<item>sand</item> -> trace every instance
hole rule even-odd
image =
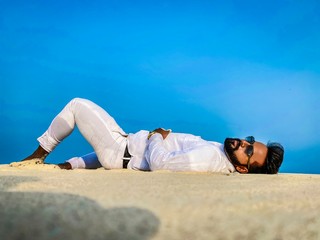
[[[173,239],[299,239],[320,239],[320,175],[289,174],[267,175],[249,175],[233,174],[229,175],[206,173],[176,173],[163,171],[157,172],[141,172],[129,170],[60,170],[51,165],[35,165],[11,167],[7,165],[0,165],[0,240],[28,239],[32,240],[61,239]]]

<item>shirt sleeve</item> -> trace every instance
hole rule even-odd
[[[210,171],[213,156],[215,153],[214,149],[209,144],[204,142],[204,141],[199,144],[190,145],[188,148],[181,150],[174,151],[170,151],[165,147],[163,137],[159,134],[155,134],[150,138],[147,151],[146,152],[146,158],[152,171],[159,170],[186,171]]]

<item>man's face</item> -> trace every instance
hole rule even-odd
[[[267,146],[260,142],[254,142],[250,143],[244,139],[234,138],[226,138],[224,144],[225,151],[228,157],[231,162],[235,167],[238,172],[243,173],[248,173],[248,159],[250,166],[260,167],[264,165],[268,150]]]

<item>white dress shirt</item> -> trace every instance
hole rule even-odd
[[[211,172],[230,173],[235,172],[235,168],[230,162],[224,152],[223,146],[221,143],[205,141],[200,137],[189,134],[177,133],[171,133],[163,140],[161,134],[154,134],[148,141],[147,138],[149,132],[143,130],[133,134],[128,134],[128,149],[132,157],[128,165],[128,168],[138,170],[150,171],[159,170],[184,171]]]

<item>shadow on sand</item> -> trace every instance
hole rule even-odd
[[[91,199],[77,195],[52,193],[32,192],[9,192],[8,189],[22,182],[31,181],[37,181],[37,178],[30,177],[0,176],[0,240],[22,240],[31,239],[35,240],[64,239],[76,240],[87,239],[140,239],[138,240],[150,239],[158,230],[160,223],[159,219],[151,212],[144,209],[132,207],[125,207],[106,209]]]

